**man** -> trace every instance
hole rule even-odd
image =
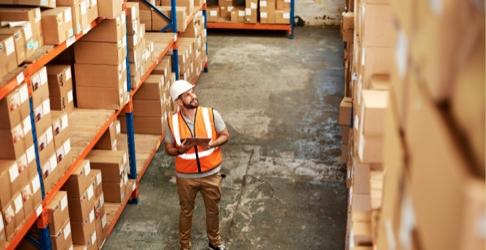
[[[192,217],[196,195],[199,190],[203,197],[206,213],[206,225],[210,248],[216,250],[225,249],[219,231],[219,203],[221,195],[221,176],[220,172],[222,160],[222,155],[220,147],[228,141],[229,134],[221,115],[211,108],[199,107],[198,97],[193,91],[194,86],[187,81],[179,80],[170,86],[170,96],[179,109],[179,111],[169,116],[167,121],[168,125],[165,136],[165,151],[172,156],[177,156],[175,161],[177,190],[179,196],[180,206],[179,224],[181,249],[191,249],[191,237]],[[196,141],[191,138],[209,138],[209,140],[200,139]]]

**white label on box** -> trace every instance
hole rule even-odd
[[[72,45],[76,40],[74,36],[73,36],[69,38],[68,38],[66,42],[66,46],[68,47]]]
[[[260,1],[260,6],[263,7],[267,7],[268,3],[267,5],[267,1]]]
[[[23,139],[23,129],[21,124],[18,125],[14,128],[11,130],[12,135],[14,139],[14,143],[21,139],[22,137]]]
[[[437,15],[441,15],[443,10],[443,0],[429,0],[429,5],[431,10],[433,14]],[[484,2],[483,4],[483,10],[484,8]]]
[[[210,16],[215,17],[217,17],[217,11],[215,10],[211,10],[210,12]]]
[[[19,172],[17,163],[16,162],[12,164],[9,168],[9,173],[10,181],[13,182],[16,180],[19,175]]]
[[[95,212],[93,208],[89,214],[89,223],[92,223],[95,219]]]
[[[26,22],[23,27],[24,32],[25,40],[29,40],[33,36],[31,23],[30,22]]]
[[[83,171],[85,176],[88,176],[91,170],[90,165],[88,161],[86,161],[86,163],[83,167]]]
[[[366,48],[362,48],[362,54],[361,61],[361,65],[365,65],[365,60],[366,62],[365,58],[366,60]]]
[[[60,204],[61,211],[64,211],[68,205],[67,197],[65,196],[61,199]]]
[[[35,211],[37,216],[40,216],[42,212],[42,207],[40,204],[36,209]]]
[[[28,94],[28,88],[26,84],[19,86],[19,89],[20,103],[23,103],[27,101],[29,97]],[[23,73],[22,76],[23,78]]]
[[[27,157],[25,153],[21,155],[17,160],[17,161],[19,168],[20,171],[18,172],[22,172],[24,169],[28,164]]]
[[[68,99],[67,97],[68,100],[68,104],[69,103],[73,102],[73,94],[72,90],[70,90],[67,95]]]
[[[36,193],[40,188],[40,181],[38,176],[37,176],[33,178],[31,182],[31,186],[32,186],[33,193]]]
[[[64,148],[64,152],[66,155],[70,152],[71,148],[71,146],[70,139],[67,139],[63,146]]]
[[[229,6],[227,7],[228,11],[229,12],[230,12],[235,8],[233,6]]]
[[[35,161],[35,149],[33,144],[27,151],[27,157],[28,163],[31,163],[34,159]]]
[[[260,12],[260,17],[263,18],[267,18],[268,16],[267,12]]]
[[[17,84],[21,84],[25,79],[23,72],[19,73],[21,74],[18,74],[16,78]]]
[[[71,234],[71,226],[69,221],[64,229],[63,228],[64,239],[67,240],[67,239]]]
[[[87,189],[86,194],[87,192],[87,198],[90,199],[94,196],[94,192],[93,185],[89,185],[91,186]]]
[[[40,81],[41,86],[43,86],[48,83],[48,79],[46,67],[44,67],[39,71]]]
[[[393,227],[389,218],[384,221],[386,240],[388,244],[388,249],[396,249],[396,246],[395,239],[393,231]]]
[[[102,174],[100,173],[98,173],[96,177],[96,183],[97,185],[101,184],[102,180]]]
[[[41,13],[40,8],[36,8],[38,9],[35,9],[35,13],[34,16],[35,16],[34,18],[36,23],[41,21]]]
[[[31,128],[31,123],[30,116],[26,118],[23,121],[23,132],[24,136],[27,136],[29,132],[30,134]]]
[[[68,67],[65,72],[66,78],[68,80],[70,80],[72,78],[72,74],[71,69],[72,68]]]
[[[408,48],[408,40],[406,34],[401,30],[397,32],[397,38],[395,50],[395,63],[399,77],[402,79],[405,77],[407,70]]]
[[[290,19],[290,13],[286,12],[283,13],[283,18],[286,19]]]
[[[92,236],[91,234],[91,244],[95,244],[97,239],[96,232],[93,232]]]
[[[415,216],[413,206],[411,199],[407,196],[405,196],[402,202],[402,208],[400,222],[399,237],[400,245],[404,247],[404,249],[411,249],[412,247],[412,233],[415,227]]]
[[[244,17],[245,15],[245,11],[240,11],[242,10],[238,11],[238,15],[241,17]]]
[[[22,196],[20,194],[15,198],[14,202],[15,212],[15,214],[18,214],[23,207],[23,203]]]
[[[50,158],[49,160],[51,169],[51,171],[54,171],[57,167],[58,166],[57,163],[57,158],[56,154],[53,154]]]
[[[250,5],[251,9],[257,9],[257,3],[253,2],[252,1]]]
[[[132,19],[136,17],[138,12],[137,13],[137,9],[135,8],[131,8],[131,15]]]
[[[1,232],[4,228],[3,218],[0,218],[0,230]]]
[[[101,193],[100,198],[100,206],[103,206],[105,202],[104,197],[104,193]]]
[[[9,37],[9,38],[5,40],[6,52],[6,54],[7,56],[15,52],[15,48],[14,41],[12,37]]]
[[[46,132],[47,144],[49,144],[52,140],[53,138],[52,127],[49,127]]]
[[[107,223],[107,218],[106,214],[104,215],[103,216],[101,220],[102,228],[106,228],[105,227]]]
[[[115,131],[117,135],[121,133],[120,122],[116,122],[115,129]]]
[[[81,1],[80,5],[81,13],[82,15],[86,15],[87,13],[87,8],[86,1]]]
[[[43,116],[49,114],[51,110],[50,107],[50,100],[48,99],[46,100],[42,103]]]
[[[62,130],[63,130],[68,127],[69,122],[68,121],[68,115],[66,114],[64,114],[61,119],[62,126]],[[72,94],[72,91],[71,92]]]

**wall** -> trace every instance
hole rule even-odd
[[[304,20],[306,25],[339,25],[340,21],[340,17],[345,7],[345,0],[295,0],[295,16],[300,16]]]

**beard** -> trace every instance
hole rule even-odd
[[[194,98],[191,102],[187,103],[183,102],[183,106],[187,109],[194,109],[198,107],[199,105],[198,99],[196,98]]]

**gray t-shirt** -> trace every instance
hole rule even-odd
[[[218,133],[222,132],[226,127],[225,123],[218,111],[217,111],[213,109],[214,117],[215,128]],[[174,143],[174,140],[171,132],[169,127],[167,123],[165,123],[165,142],[168,143]],[[185,117],[187,116],[182,115],[185,121],[189,127],[192,133],[193,135],[194,133],[194,122],[190,120],[192,119]]]

